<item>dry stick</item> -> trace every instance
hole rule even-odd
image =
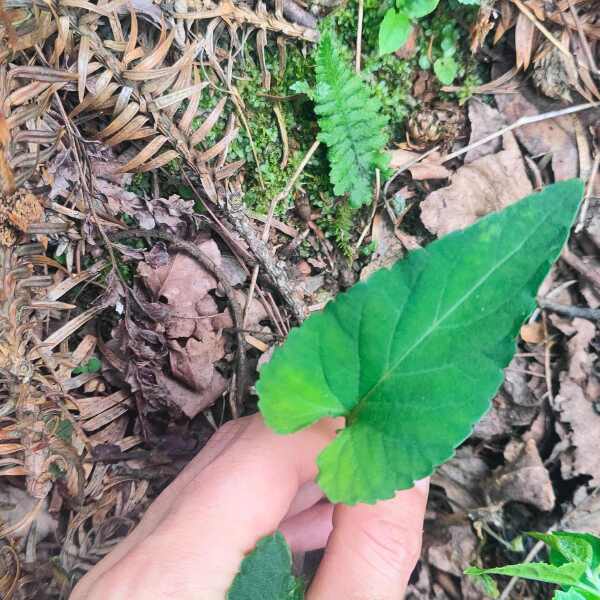
[[[596,309],[584,307],[566,305],[554,302],[544,299],[538,299],[538,305],[543,309],[553,312],[562,316],[573,318],[583,318],[592,321],[596,321],[600,320],[600,309]]]
[[[528,125],[537,123],[545,120],[557,118],[595,108],[600,107],[600,102],[589,102],[558,110],[520,118],[515,122],[467,146],[445,156],[439,162],[442,164],[469,152],[472,149],[479,147],[515,129]],[[415,162],[419,162],[427,155],[423,154],[417,161]]]
[[[572,3],[571,0],[567,0],[568,6],[576,26],[582,47],[583,47],[590,70],[595,74],[599,74],[599,71],[592,52],[581,23],[579,16]]]
[[[367,234],[367,233],[373,222],[377,206],[379,202],[380,194],[380,170],[376,168],[375,187],[375,197],[373,201],[373,207],[369,219],[362,232],[355,246],[354,250],[354,254],[356,254],[362,243]]]
[[[590,199],[592,197],[595,185],[596,178],[597,178],[600,166],[600,150],[598,150],[595,156],[589,178],[587,184],[585,196],[581,207],[579,219],[575,229],[575,233],[579,233],[583,229],[588,210]]]
[[[312,157],[320,145],[320,140],[315,140],[298,166],[282,192],[281,192],[272,199],[264,226],[261,238],[262,242],[266,243],[268,239],[272,220],[277,204],[288,196],[297,180]],[[248,296],[242,322],[242,328],[246,327],[245,326],[250,305],[253,297],[259,270],[258,263],[253,270]]]
[[[567,48],[553,36],[551,32],[542,24],[538,20],[531,10],[520,1],[522,0],[511,0],[519,9],[533,24],[554,46],[567,56],[573,58],[568,48]]]
[[[361,63],[362,41],[363,20],[364,14],[364,0],[359,0],[358,5],[358,20],[357,29],[356,48],[356,52],[355,67],[356,73],[359,73],[361,69]]]
[[[238,405],[232,403],[231,407],[234,418],[239,416],[237,408],[242,405],[245,392],[245,369],[246,365],[244,343],[241,332],[242,328],[242,314],[241,309],[235,297],[235,293],[224,271],[207,255],[192,243],[182,240],[171,234],[140,229],[132,229],[125,231],[110,233],[110,237],[114,239],[127,238],[148,238],[159,239],[170,243],[170,248],[185,252],[198,261],[201,265],[214,274],[221,284],[229,302],[236,330],[237,346],[237,359],[236,380],[238,396]]]

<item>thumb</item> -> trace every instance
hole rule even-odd
[[[307,600],[400,600],[404,595],[408,580],[419,558],[423,531],[423,526],[429,483],[429,479],[418,481],[412,489],[398,492],[394,498],[371,505],[361,504],[354,506],[337,505],[333,517],[333,530],[328,542],[323,559],[307,596]]]

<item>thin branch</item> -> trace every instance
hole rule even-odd
[[[573,114],[600,107],[600,102],[589,102],[558,110],[520,118],[515,122],[461,149],[447,155],[440,160],[440,164],[447,162],[491,141],[509,132],[524,126],[568,115]],[[420,162],[426,155],[422,155],[416,162]]]
[[[369,229],[372,225],[376,210],[379,202],[380,194],[380,170],[376,168],[375,187],[375,197],[373,201],[373,205],[369,220],[367,222],[355,246],[354,251],[355,256],[363,242],[363,241],[366,236]]]
[[[363,24],[364,10],[364,0],[359,0],[358,5],[358,21],[357,28],[356,49],[355,68],[357,74],[361,71],[361,63],[362,41]]]
[[[320,140],[315,140],[301,161],[282,192],[272,198],[266,220],[263,229],[261,240],[266,243],[268,239],[271,225],[275,209],[278,203],[284,199],[290,194],[293,187],[308,163],[320,145]],[[242,321],[242,330],[246,323],[250,305],[252,301],[259,271],[258,263],[253,270]]]
[[[583,318],[592,321],[596,321],[600,320],[600,309],[595,309],[584,307],[566,305],[550,301],[543,298],[538,300],[538,304],[541,308],[569,318]]]
[[[595,155],[589,179],[588,180],[584,199],[580,211],[580,215],[575,229],[575,233],[579,233],[583,229],[589,206],[589,203],[593,193],[600,166],[600,149]]]

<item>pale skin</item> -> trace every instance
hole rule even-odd
[[[307,595],[307,600],[398,600],[402,598],[410,575],[419,556],[428,486],[428,480],[419,481],[412,489],[398,492],[393,499],[370,505],[345,506],[328,504],[314,481],[317,474],[316,457],[344,423],[339,420],[326,420],[293,435],[280,436],[268,429],[259,414],[226,423],[204,448],[150,507],[137,527],[78,583],[70,598],[76,600],[223,600],[243,558],[260,538],[280,529],[295,552],[326,547],[325,554]]]

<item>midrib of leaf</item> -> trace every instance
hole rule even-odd
[[[347,416],[347,426],[352,424],[357,418],[361,408],[384,382],[391,377],[394,372],[398,369],[406,358],[415,350],[448,318],[474,293],[500,268],[522,249],[529,240],[548,219],[548,212],[546,215],[517,246],[499,262],[498,262],[463,296],[440,318],[435,320],[431,326],[406,350],[392,366],[387,368],[386,370],[378,380],[358,401],[356,405]],[[392,341],[386,362],[389,364],[391,349],[399,325],[402,320],[402,312],[401,312],[395,325],[393,333],[391,337]],[[442,297],[440,296],[439,307]],[[443,293],[445,293],[445,286]]]

